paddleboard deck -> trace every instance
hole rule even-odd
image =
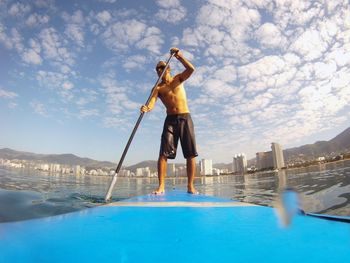
[[[149,195],[132,198],[119,202],[81,211],[47,218],[0,224],[0,262],[169,262],[313,262],[348,262],[350,254],[350,224],[325,220],[307,216],[297,215],[289,228],[280,227],[274,208],[257,206],[239,202],[201,195],[193,195],[178,191],[170,191],[163,195]]]

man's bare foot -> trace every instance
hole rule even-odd
[[[187,192],[191,194],[199,194],[199,193],[193,186],[189,186]]]
[[[157,195],[161,195],[165,193],[165,192],[164,188],[159,187],[159,188],[152,192],[152,194]]]

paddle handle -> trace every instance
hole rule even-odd
[[[124,160],[129,148],[131,143],[144,115],[144,112],[141,112],[139,117],[135,125],[127,143],[122,154],[121,158],[115,171],[115,173],[105,196],[105,201],[108,202],[111,198],[113,189],[116,183],[118,174],[122,166]],[[172,52],[167,61],[164,69],[159,77],[150,94],[145,105],[148,105],[152,97],[154,90],[156,89],[160,82],[166,70],[169,65],[170,61],[173,57],[176,54]]]

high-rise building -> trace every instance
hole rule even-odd
[[[245,154],[238,154],[233,157],[233,172],[236,173],[245,173],[247,170],[247,160]]]
[[[200,171],[201,175],[211,175],[213,174],[212,161],[213,160],[206,159],[202,159],[200,165]]]
[[[272,151],[267,151],[269,152],[260,152],[256,153],[256,157],[257,169],[260,170],[269,168],[273,168],[274,166],[273,158],[272,153]]]
[[[285,167],[283,152],[282,147],[277,143],[271,143],[272,154],[273,158],[274,168],[276,169],[280,169],[284,167]]]
[[[131,174],[130,170],[126,170],[124,169],[119,172],[119,176],[124,177],[129,177]],[[113,174],[116,172],[113,170],[112,173]]]
[[[73,173],[76,175],[80,175],[81,173],[81,169],[80,165],[75,165],[73,168]]]
[[[174,163],[171,163],[167,165],[167,176],[171,177],[176,175],[175,174],[176,170],[175,165]]]
[[[146,168],[137,168],[136,171],[136,176],[139,177],[150,177],[151,173],[150,168],[148,167],[144,167]]]

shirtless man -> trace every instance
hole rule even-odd
[[[187,103],[186,92],[182,83],[189,78],[196,68],[185,58],[178,48],[171,48],[170,52],[182,63],[185,68],[183,72],[173,77],[170,73],[170,67],[167,67],[161,81],[152,94],[149,104],[141,106],[141,112],[147,112],[152,111],[158,96],[166,108],[167,116],[164,123],[158,162],[158,169],[159,187],[152,193],[157,194],[162,194],[165,190],[165,176],[167,168],[167,159],[175,159],[178,141],[180,139],[184,157],[186,158],[188,182],[187,187],[188,193],[198,193],[194,187],[194,181],[196,170],[196,164],[195,157],[198,156],[196,149],[194,130],[192,121]],[[160,61],[156,67],[156,71],[159,77],[167,64],[163,61]]]

